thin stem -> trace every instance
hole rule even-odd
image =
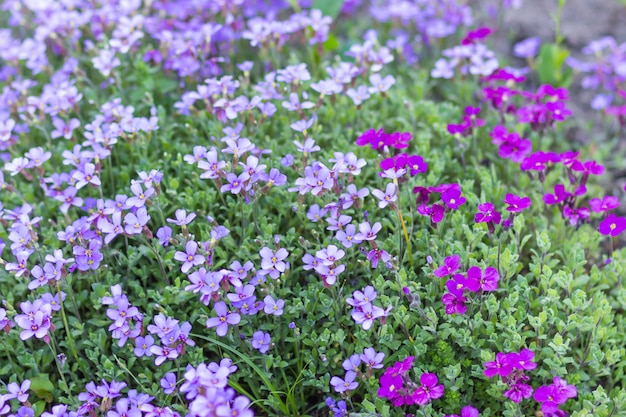
[[[53,355],[53,359],[56,365],[58,371],[65,387],[65,391],[67,396],[71,396],[70,390],[59,362],[58,359],[56,352],[52,344],[52,341],[46,344],[48,345]]]
[[[402,228],[403,232],[407,245],[407,251],[409,255],[409,258],[410,266],[413,267],[413,262],[412,249],[410,241],[405,223],[402,215],[399,209],[400,208],[396,208],[396,212],[401,223]]]
[[[78,355],[71,332],[67,318],[61,294],[60,285],[57,281],[57,291],[59,298],[59,303],[61,308],[61,312],[62,318],[68,339],[70,350],[75,359],[80,367],[81,362],[79,359]],[[81,370],[87,375],[88,374],[81,366]]]

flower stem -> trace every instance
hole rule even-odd
[[[400,221],[405,239],[407,244],[407,250],[409,257],[410,266],[413,267],[413,263],[412,250],[410,241],[405,223],[402,215],[399,209],[400,208],[396,208],[396,212]]]

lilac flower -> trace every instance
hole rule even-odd
[[[172,372],[165,373],[165,377],[160,380],[160,384],[163,389],[164,394],[169,395],[173,394],[175,392],[177,383],[176,378],[176,374]]]
[[[356,226],[352,224],[346,226],[345,230],[338,230],[335,237],[345,248],[349,248],[353,245],[358,245],[363,241],[357,237]]]
[[[17,399],[20,403],[24,403],[28,401],[29,394],[28,391],[31,385],[31,380],[25,379],[21,384],[21,385],[15,382],[7,384],[7,392],[6,396],[10,399]]]
[[[361,361],[366,364],[367,367],[371,369],[381,369],[383,366],[383,361],[385,354],[381,352],[377,353],[373,348],[369,347],[364,349],[364,352],[360,356]]]
[[[175,360],[179,355],[177,349],[173,349],[168,347],[164,347],[155,345],[152,345],[150,349],[151,353],[155,355],[155,366],[159,366],[163,363],[168,359],[171,360]]]
[[[377,222],[372,226],[368,221],[359,224],[359,232],[354,237],[362,241],[375,241],[377,234],[382,228],[381,222]]]
[[[369,87],[368,90],[371,94],[378,93],[376,92],[384,93],[390,89],[395,83],[395,79],[392,75],[388,75],[383,78],[380,74],[376,73],[370,75],[369,80],[373,87]]]
[[[91,239],[87,248],[80,246],[74,246],[73,251],[77,267],[80,271],[97,270],[104,257],[100,251],[102,244],[99,240]]]
[[[83,199],[79,197],[76,197],[77,191],[75,187],[70,186],[64,190],[61,194],[56,196],[55,199],[63,203],[60,207],[62,213],[66,214],[71,206],[80,207],[83,205]]]
[[[264,308],[264,313],[279,316],[283,314],[283,309],[285,302],[281,298],[276,301],[269,295],[264,298],[265,307]]]
[[[379,208],[384,208],[390,205],[393,207],[397,199],[397,192],[396,194],[397,189],[395,184],[392,182],[387,184],[384,194],[381,190],[376,189],[372,190],[372,194],[380,200],[378,204]]]
[[[17,325],[23,329],[20,334],[20,340],[26,340],[34,336],[39,339],[47,337],[51,326],[51,322],[50,318],[51,308],[49,304],[47,304],[47,308],[43,308],[32,312],[32,317],[28,314],[21,314],[15,316],[15,321]],[[22,311],[25,313],[24,309],[22,306]]]
[[[312,205],[311,205],[307,213],[307,218],[313,222],[316,222],[325,216],[328,211],[327,209],[321,208],[318,204],[314,204]]]
[[[303,145],[301,142],[297,141],[293,141],[294,145],[295,144],[298,151],[303,153],[307,155],[314,152],[318,152],[322,149],[317,145],[316,145],[314,140],[311,138],[307,138]]]
[[[185,226],[195,219],[196,215],[195,213],[191,213],[187,215],[186,211],[183,209],[177,209],[175,213],[175,215],[176,219],[169,218],[168,217],[167,222],[175,224],[179,226]]]
[[[222,192],[229,191],[233,194],[239,194],[244,187],[245,183],[249,178],[248,172],[243,172],[238,176],[233,173],[229,173],[225,176],[228,183],[221,186],[220,191]]]
[[[523,40],[514,45],[514,49],[513,54],[518,57],[528,59],[533,58],[537,54],[539,46],[541,42],[540,38],[536,37],[531,37]]]
[[[367,303],[352,311],[351,315],[353,319],[357,324],[361,325],[364,330],[369,330],[372,326],[375,319],[384,316],[385,312],[382,308],[375,306],[370,303]]]
[[[8,119],[4,121],[0,121],[0,141],[3,142],[7,142],[10,140],[12,131],[16,124],[14,120],[12,119]]]
[[[172,229],[168,226],[161,226],[157,231],[156,235],[159,240],[159,245],[160,243],[163,247],[167,247],[171,241],[172,237]]]
[[[365,101],[371,97],[369,90],[367,86],[361,85],[357,89],[351,88],[346,91],[346,95],[353,100],[355,106],[359,106]]]
[[[252,341],[251,343],[253,348],[257,349],[261,353],[265,353],[268,351],[271,344],[271,338],[269,333],[265,333],[262,331],[256,331],[253,335]]]
[[[135,344],[134,353],[137,357],[148,356],[152,356],[151,348],[154,344],[154,338],[150,335],[144,336],[146,337],[138,336],[135,340]]]
[[[154,188],[149,187],[144,191],[142,187],[140,182],[134,182],[130,188],[134,195],[128,198],[126,202],[127,207],[134,207],[139,208],[144,206],[146,202],[155,192]]]
[[[207,319],[206,326],[208,328],[216,327],[216,331],[218,336],[225,336],[228,330],[228,325],[234,325],[239,323],[241,318],[240,314],[229,312],[225,303],[221,301],[216,303],[215,303],[214,307],[217,317]]]
[[[355,380],[357,376],[356,372],[352,371],[348,371],[343,379],[339,378],[341,377],[334,376],[331,378],[330,383],[334,388],[336,392],[341,393],[354,390],[358,387],[358,383]]]
[[[276,279],[285,271],[287,265],[284,261],[289,254],[285,248],[281,248],[274,252],[270,249],[265,247],[260,250],[261,260],[261,266],[262,270],[258,271],[263,275],[269,274],[271,278]]]
[[[141,233],[143,229],[147,224],[150,218],[145,207],[141,207],[134,213],[128,213],[124,218],[125,227],[124,230],[128,235],[139,234]]]
[[[185,252],[177,251],[175,254],[174,259],[180,262],[184,262],[181,268],[182,273],[187,273],[192,267],[200,265],[205,262],[205,257],[196,253],[198,248],[197,242],[193,241],[188,241],[185,248]]]
[[[138,407],[131,405],[130,401],[126,398],[121,398],[116,401],[115,405],[115,409],[109,410],[106,415],[106,417],[142,417],[142,412]]]
[[[166,316],[162,314],[158,314],[158,315],[154,317],[154,325],[150,324],[147,328],[150,333],[155,334],[160,338],[163,339],[170,333],[178,328],[179,321],[175,319]]]
[[[320,260],[324,265],[330,266],[341,259],[345,256],[345,252],[334,245],[330,245],[326,248],[316,252],[316,258]]]

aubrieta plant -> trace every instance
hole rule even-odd
[[[497,55],[492,43],[505,32],[496,19],[521,2],[496,2],[487,17],[465,0],[352,0],[60,1],[4,0],[1,4],[0,67],[0,417],[220,417],[281,416],[612,417],[626,410],[625,232],[624,185],[614,183],[623,156],[610,139],[583,146],[568,139],[569,128],[579,126],[570,103],[576,91],[537,82],[534,63],[540,40],[528,39],[514,47],[514,56],[528,60],[529,68],[507,67],[510,57]],[[567,61],[586,75],[585,88],[608,90],[613,95],[594,99],[594,104],[626,126],[623,47],[607,38],[584,49],[598,62]]]

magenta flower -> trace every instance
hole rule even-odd
[[[461,266],[460,256],[456,253],[455,255],[449,256],[444,259],[443,265],[436,269],[433,273],[435,276],[441,278],[450,275],[454,274]]]
[[[492,222],[495,224],[499,224],[501,220],[501,216],[499,212],[497,212],[494,205],[489,202],[477,205],[479,212],[474,215],[474,221],[478,223],[483,223]]]
[[[462,291],[466,289],[472,292],[477,292],[480,288],[480,268],[474,266],[469,269],[467,274],[467,278],[462,274],[455,274],[452,280],[448,280],[446,283],[446,287],[452,292],[457,292]],[[476,276],[476,270],[478,270],[478,276]]]
[[[551,205],[558,204],[573,196],[571,193],[566,190],[563,184],[555,184],[555,193],[553,194],[548,193],[544,194],[543,199],[546,205]]]
[[[475,408],[469,405],[462,408],[460,417],[479,417],[479,411]],[[459,417],[459,415],[454,414],[456,415],[447,415],[443,417]]]
[[[526,384],[519,382],[512,385],[508,390],[503,393],[503,395],[511,400],[516,403],[520,403],[523,399],[527,399],[531,397],[533,393],[533,388]]]
[[[484,371],[485,376],[489,378],[498,375],[505,377],[509,375],[513,371],[514,367],[511,361],[510,355],[503,353],[496,353],[496,360],[492,362],[487,362],[484,364],[486,368]]]
[[[451,292],[447,293],[442,296],[442,301],[445,307],[446,314],[458,314],[463,315],[467,311],[467,307],[465,303],[467,300],[463,295],[462,291]]]
[[[432,373],[425,373],[420,376],[420,382],[423,386],[418,387],[412,396],[415,403],[421,406],[425,405],[435,399],[442,397],[444,392],[444,387],[442,384],[438,384],[438,379],[436,375]]]
[[[428,169],[428,165],[421,156],[417,155],[413,155],[408,157],[407,162],[407,166],[411,175],[414,176],[420,173],[425,173]]]
[[[239,323],[241,318],[240,314],[229,312],[225,303],[221,301],[216,303],[215,303],[214,307],[217,317],[208,318],[206,322],[206,327],[209,328],[216,327],[216,332],[218,336],[222,336],[226,335],[229,325],[234,325]]]
[[[451,188],[441,193],[441,198],[449,209],[455,210],[457,209],[466,202],[466,198],[462,196],[460,188]]]
[[[604,235],[616,236],[623,232],[626,228],[626,218],[616,216],[615,214],[611,213],[599,224],[598,229],[599,232]]]
[[[417,208],[418,213],[423,216],[427,216],[430,217],[431,221],[435,225],[443,220],[445,213],[445,208],[438,204],[434,204],[431,206],[424,204],[420,204]]]
[[[612,210],[619,207],[619,201],[617,197],[611,196],[607,196],[601,199],[599,198],[594,198],[589,201],[589,204],[592,211],[597,212],[604,212]]]
[[[380,379],[380,387],[378,390],[377,394],[379,397],[392,399],[398,395],[397,391],[403,388],[403,380],[401,375],[385,372]]]
[[[484,272],[477,266],[473,266],[468,270],[467,274],[468,280],[472,281],[476,281],[479,283],[482,290],[487,292],[496,290],[498,286],[498,282],[500,278],[499,272],[493,267],[486,268]]]
[[[521,197],[514,194],[508,193],[502,201],[507,205],[506,210],[512,213],[516,213],[521,212],[527,208],[531,206],[532,203],[529,197]]]
[[[513,367],[517,369],[526,370],[531,370],[536,369],[537,365],[534,360],[535,353],[529,349],[524,348],[520,353],[513,353],[509,354],[509,358]]]

